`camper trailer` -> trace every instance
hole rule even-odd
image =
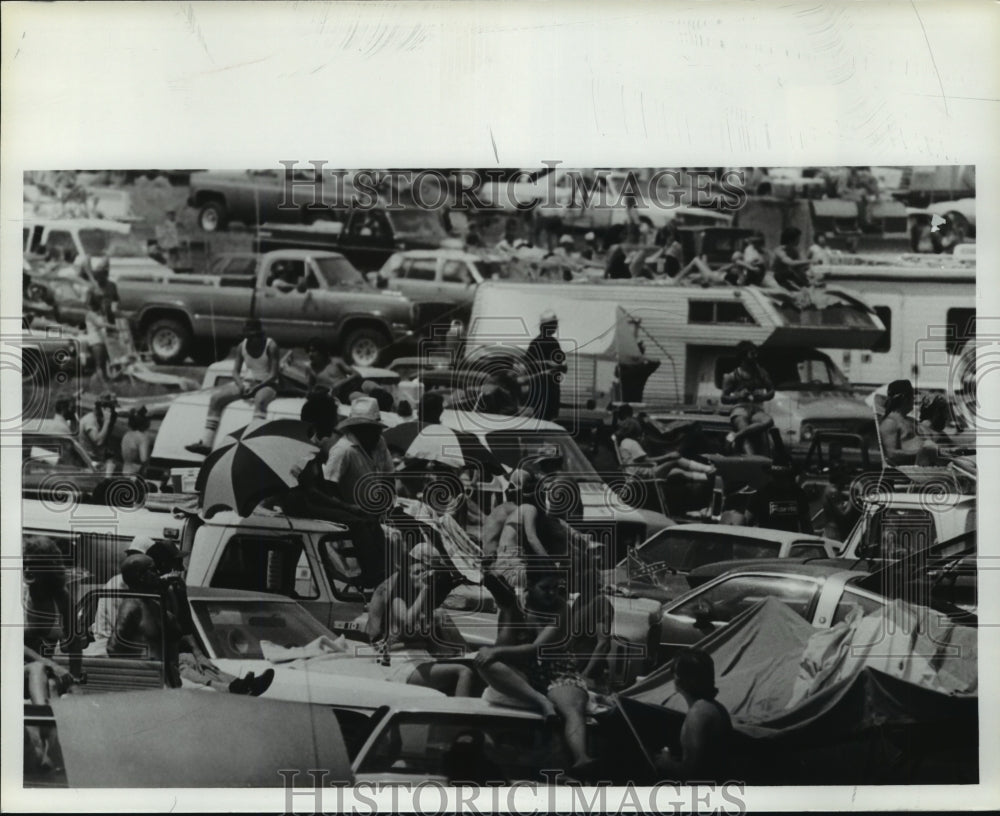
[[[899,265],[824,266],[828,283],[858,292],[872,307],[887,330],[882,339],[867,348],[826,347],[826,351],[844,371],[851,382],[864,387],[876,387],[900,377],[910,378],[919,389],[945,390],[955,375],[955,368],[967,341],[975,333],[976,297],[975,266],[956,263],[946,266],[904,265],[901,261]]]
[[[761,348],[761,362],[770,371],[778,394],[766,405],[789,448],[806,448],[816,430],[870,433],[873,422],[872,412],[853,391],[834,361],[816,348],[865,349],[877,343],[885,333],[882,321],[866,304],[847,292],[829,287],[823,308],[798,308],[790,292],[752,287],[684,287],[656,283],[596,283],[561,285],[486,282],[477,291],[462,364],[489,368],[503,358],[516,367],[537,330],[539,314],[551,308],[559,319],[559,338],[569,366],[560,389],[564,415],[569,418],[588,406],[605,406],[617,399],[617,372],[625,360],[650,359],[660,363],[646,381],[641,400],[627,400],[657,407],[695,406],[729,413],[720,401],[722,376],[735,366],[734,351],[740,340],[751,340]]]

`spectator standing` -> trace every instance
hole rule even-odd
[[[121,448],[122,473],[128,475],[142,475],[149,460],[151,447],[148,433],[150,426],[147,409],[144,405],[130,410],[127,419],[128,430],[122,437]]]
[[[566,357],[556,336],[558,331],[558,319],[554,311],[548,309],[541,314],[539,321],[539,333],[531,342],[527,350],[530,384],[527,401],[534,415],[540,419],[553,420],[558,416],[560,407],[560,386],[562,375],[567,372]]]
[[[110,476],[116,469],[118,454],[112,443],[112,437],[117,418],[117,399],[113,393],[105,392],[95,402],[94,409],[81,418],[79,440],[90,457]]]
[[[169,267],[173,268],[179,264],[180,239],[176,219],[176,210],[168,209],[165,214],[165,220],[157,226],[155,231],[158,248],[162,251]]]

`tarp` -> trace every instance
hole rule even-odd
[[[698,644],[714,658],[719,701],[729,710],[736,730],[731,773],[750,784],[843,784],[976,782],[978,778],[978,701],[976,695],[976,630],[944,624],[929,610],[914,629],[913,608],[897,602],[886,614],[856,615],[828,630],[815,629],[781,602],[770,597]],[[674,684],[671,663],[623,693],[622,709],[649,753],[675,740],[687,706]],[[643,731],[644,723],[658,723],[656,732]]]
[[[282,787],[279,769],[327,769],[329,781],[352,781],[350,764],[335,715],[328,707],[278,701],[199,690],[160,690],[96,695],[70,695],[51,701],[69,787],[145,788],[150,787]]]
[[[728,709],[739,732],[754,738],[787,737],[791,731],[807,731],[822,720],[842,731],[855,731],[889,722],[916,722],[937,716],[948,709],[950,700],[975,697],[977,686],[977,630],[943,623],[935,612],[898,602],[865,617],[853,611],[846,621],[829,629],[815,629],[782,602],[769,597],[699,645],[714,657],[720,701]],[[639,701],[666,706],[681,713],[687,706],[675,687],[670,664],[623,693]],[[889,694],[860,692],[862,688],[895,690]],[[904,701],[911,698],[922,700],[920,707],[911,708]],[[840,710],[846,702],[864,700],[862,705]]]

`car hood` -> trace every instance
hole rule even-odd
[[[817,391],[803,390],[797,392],[798,413],[803,420],[816,419],[829,419],[874,420],[873,411],[861,399],[852,395],[830,391]]]
[[[662,603],[671,601],[686,592],[691,588],[688,583],[686,574],[680,573],[676,574],[662,573],[647,580],[635,579],[622,581],[614,586],[612,593],[620,597],[631,598],[644,598]]]

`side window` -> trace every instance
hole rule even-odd
[[[790,557],[797,558],[821,558],[826,557],[826,553],[823,547],[818,545],[793,545],[790,551]]]
[[[816,593],[817,586],[815,582],[791,576],[735,576],[707,590],[675,610],[673,614],[694,618],[701,604],[710,604],[710,619],[715,622],[728,622],[747,609],[765,598],[772,597],[787,603],[792,609],[804,618],[808,615],[811,603]]]
[[[418,258],[405,262],[403,275],[407,280],[428,281],[435,281],[437,262],[433,259],[422,259]]]
[[[949,355],[955,355],[959,353],[969,338],[975,336],[975,327],[976,309],[954,308],[948,310],[946,315],[949,337],[947,341],[947,350]]]
[[[224,588],[271,593],[299,599],[316,599],[319,595],[316,579],[301,540],[297,538],[263,538],[252,536],[234,536],[227,544],[211,581],[211,586]]]
[[[341,600],[354,600],[360,595],[358,588],[361,578],[361,570],[354,549],[353,541],[344,538],[331,536],[322,540],[319,550],[324,569],[327,574],[334,595]]]
[[[75,259],[77,254],[72,237],[68,231],[62,230],[54,230],[49,233],[46,243],[46,249],[48,253],[59,253],[62,259],[71,264]]]
[[[891,347],[892,321],[892,313],[890,308],[886,306],[875,306],[874,310],[879,318],[885,326],[886,332],[883,338],[873,345],[871,350],[874,352],[888,352]]]
[[[924,549],[936,542],[936,532],[933,518],[930,511],[914,509],[895,509],[888,508],[875,511],[867,517],[860,556],[868,558],[895,558]]]
[[[470,274],[466,265],[463,261],[450,260],[445,262],[442,274],[442,279],[444,282],[465,284],[471,281]]]
[[[852,609],[857,606],[861,607],[863,615],[868,615],[880,611],[885,604],[861,594],[851,589],[846,589],[842,598],[836,607],[831,625],[844,621]]]

